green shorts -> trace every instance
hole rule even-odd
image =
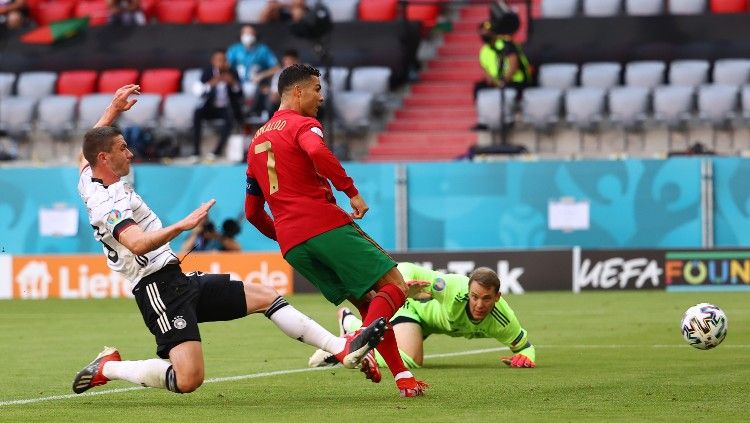
[[[291,266],[318,288],[329,302],[338,305],[348,298],[360,298],[370,291],[377,281],[397,264],[383,249],[356,225],[352,223],[325,232],[310,239],[288,251],[285,258]]]

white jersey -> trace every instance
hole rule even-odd
[[[137,225],[145,232],[151,232],[163,228],[159,218],[126,181],[122,180],[105,187],[101,180],[93,178],[91,168],[87,165],[81,173],[78,185],[78,191],[87,208],[90,223],[94,231],[94,238],[102,244],[109,268],[119,273],[135,287],[140,279],[161,269],[169,263],[174,263],[178,261],[168,243],[142,256],[137,256],[117,241],[123,230],[132,225]]]

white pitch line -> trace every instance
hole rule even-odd
[[[14,405],[22,405],[43,402],[104,395],[148,389],[144,387],[133,387],[94,391],[81,394],[70,394],[14,400],[0,401],[0,407]],[[274,371],[234,376],[211,378],[204,381],[206,384],[268,377],[323,370],[328,368],[304,368]],[[600,349],[633,348],[686,348],[685,344],[644,345],[622,344],[602,344],[598,345],[535,345],[541,349],[550,348]],[[510,350],[506,347],[491,348],[471,350],[448,353],[430,354],[423,357],[428,359],[472,355]],[[750,348],[750,345],[740,345],[728,344],[721,347],[722,349],[731,348]]]

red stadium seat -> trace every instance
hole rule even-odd
[[[223,23],[229,23],[234,21],[236,4],[235,0],[200,0],[197,7],[196,21],[200,23],[216,24]]]
[[[142,93],[151,93],[165,95],[175,93],[180,91],[181,75],[181,70],[170,68],[164,68],[162,69],[154,69],[144,70],[141,76],[140,84]]]
[[[108,19],[108,13],[107,2],[104,0],[79,0],[75,7],[74,16],[79,17],[89,16],[89,25],[94,26],[103,25],[107,23]]]
[[[189,24],[193,22],[194,17],[197,4],[197,0],[161,0],[156,7],[156,16],[158,21],[162,23],[183,24]]]
[[[138,77],[138,71],[134,69],[113,69],[111,70],[106,70],[101,72],[98,84],[98,92],[103,93],[113,93],[119,88],[124,85],[137,83]]]
[[[34,6],[29,5],[31,18],[36,21],[39,26],[46,25],[52,22],[71,18],[73,16],[73,12],[76,2],[75,0],[71,0],[69,1],[45,1],[37,2]]]
[[[710,0],[710,8],[713,13],[742,13],[748,11],[748,0]]]
[[[398,0],[361,0],[359,6],[359,19],[365,21],[390,21],[395,19],[397,15]]]
[[[157,0],[140,0],[140,6],[145,16],[147,21],[156,15],[156,8],[159,1]]]
[[[424,29],[430,29],[435,26],[438,17],[440,13],[440,6],[436,5],[430,5],[408,4],[406,11],[407,20],[412,20],[421,21],[422,25]]]
[[[59,73],[57,81],[57,94],[62,95],[68,95],[79,96],[94,93],[96,89],[97,72],[92,70],[79,70],[75,71],[64,71]]]

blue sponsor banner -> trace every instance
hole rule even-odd
[[[664,255],[664,272],[665,286],[668,291],[711,290],[750,290],[750,250],[699,250],[697,251],[666,251]]]

